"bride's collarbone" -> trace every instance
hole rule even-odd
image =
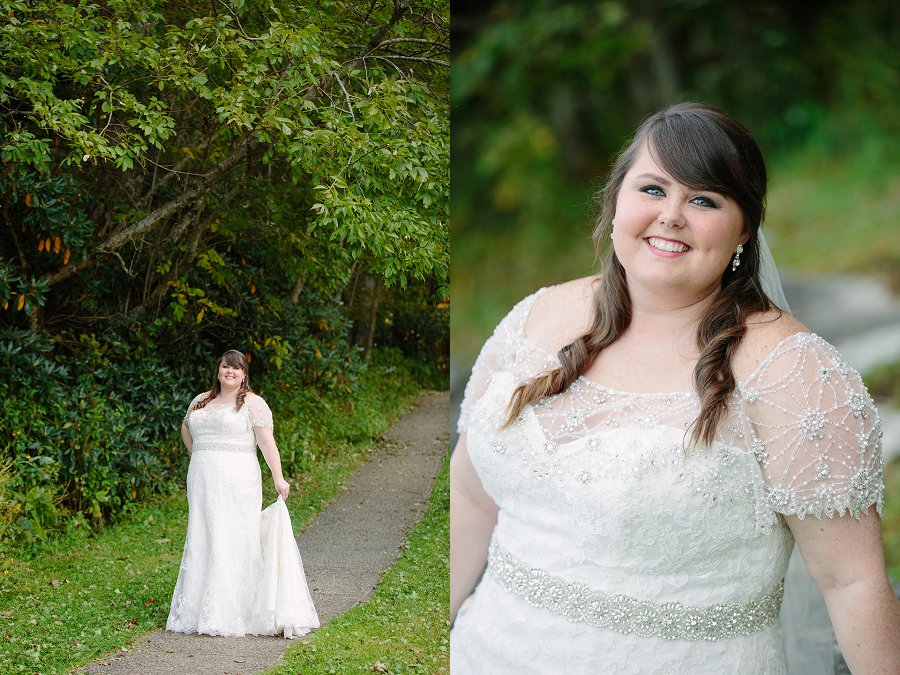
[[[697,359],[696,354],[688,354],[670,345],[657,345],[613,344],[600,352],[591,364],[583,373],[585,377],[613,389],[624,391],[653,393],[691,391],[693,383],[693,374]]]
[[[236,399],[223,399],[217,398],[210,401],[210,405],[219,406],[227,406],[236,407],[237,403]]]

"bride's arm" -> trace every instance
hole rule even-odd
[[[810,575],[821,589],[840,648],[854,675],[900,673],[900,606],[887,580],[877,512],[883,501],[881,434],[878,412],[859,374],[846,363],[836,349],[817,336],[802,331],[784,338],[764,356],[758,352],[758,367],[742,386],[744,410],[747,416],[744,434],[757,459],[773,510],[782,515],[793,534]],[[765,327],[776,334],[780,321],[755,325],[756,332],[749,333],[751,347]]]
[[[272,429],[267,427],[253,427],[253,431],[259,446],[272,475],[276,491],[285,499],[287,499],[290,491],[290,486],[284,479],[281,465],[279,452],[275,441]]]
[[[188,428],[186,421],[183,421],[181,427],[181,436],[184,444],[190,456],[192,449],[192,437]]]
[[[839,645],[851,672],[856,675],[900,673],[900,605],[888,581],[885,569],[878,514],[874,507],[858,520],[849,515],[817,518],[808,516],[802,520],[794,516],[786,517],[810,574],[823,594]]]
[[[464,434],[462,434],[451,457],[450,466],[450,573],[451,623],[455,620],[458,609],[471,592],[485,565],[491,536],[497,520],[498,507],[484,490],[468,456]]]

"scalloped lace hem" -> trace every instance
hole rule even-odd
[[[282,637],[284,631],[283,627],[274,632],[262,631],[258,632],[250,631],[239,631],[235,629],[209,630],[200,630],[190,627],[174,627],[166,626],[165,630],[168,632],[187,634],[205,635],[217,637],[229,637],[260,636]],[[296,625],[293,629],[293,638],[298,638],[309,634],[320,626],[306,627],[297,627]]]

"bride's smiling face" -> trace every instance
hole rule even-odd
[[[617,196],[613,237],[616,255],[624,268],[630,285],[635,284],[649,291],[684,294],[686,302],[718,291],[724,271],[730,263],[739,244],[747,241],[742,211],[734,200],[719,193],[692,188],[676,180],[656,162],[646,143],[625,176]]]
[[[219,380],[223,387],[229,388],[239,386],[244,376],[244,371],[240,368],[231,366],[223,360],[219,365],[218,374]]]

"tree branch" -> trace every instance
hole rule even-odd
[[[352,106],[350,96],[347,90],[339,76],[336,71],[332,71],[333,76],[334,76],[341,88],[344,93],[349,112],[351,115],[351,119],[355,124],[355,115]]]
[[[403,17],[411,9],[411,4],[408,0],[404,2],[396,2],[391,17],[372,37],[353,59],[346,63],[347,68],[351,69],[357,63],[365,63],[365,58],[381,45],[385,36]],[[311,85],[303,96],[304,100],[310,101],[316,98],[320,93],[324,93],[331,89],[337,80],[336,73],[332,72],[319,83]]]
[[[432,63],[438,65],[449,67],[449,62],[443,60],[425,57],[408,56],[396,54],[393,54],[389,57],[378,55],[370,55],[365,58],[371,58],[385,60],[390,62],[391,59],[396,59]]]
[[[369,41],[356,60],[358,60],[367,55],[379,47],[387,34],[401,19],[406,12],[410,9],[410,2],[397,2],[391,17],[388,21]]]
[[[247,136],[235,150],[212,170],[206,174],[196,187],[184,193],[155,210],[134,224],[120,229],[113,233],[88,256],[57,271],[43,278],[52,286],[96,264],[99,255],[114,252],[137,237],[153,228],[157,223],[171,216],[188,204],[207,192],[220,181],[233,168],[247,157],[258,142],[251,136]]]
[[[193,224],[187,244],[189,254],[181,261],[176,260],[168,274],[156,284],[155,288],[149,293],[143,301],[131,311],[135,313],[160,302],[169,288],[169,281],[178,277],[183,268],[182,264],[190,264],[196,257],[202,235],[210,223],[214,222],[224,208],[230,204],[241,192],[245,186],[243,182],[238,182],[224,195],[212,213],[205,218],[200,219],[205,201],[201,200],[167,237],[166,244],[173,244],[183,235],[186,228]]]
[[[401,42],[410,42],[426,44],[445,50],[447,49],[447,44],[433,40],[421,38],[403,37],[399,37],[381,41],[382,42],[377,46],[382,47],[385,45]]]

